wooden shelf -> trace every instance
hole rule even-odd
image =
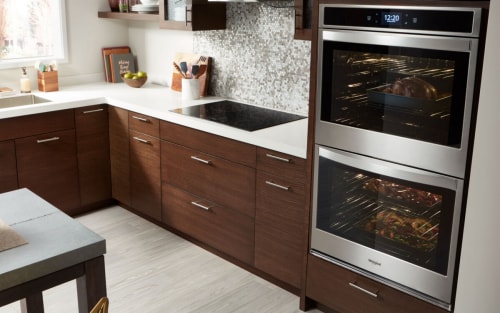
[[[128,13],[115,12],[105,11],[99,11],[98,13],[98,17],[101,18],[106,18],[117,19],[126,20],[143,21],[147,21],[158,22],[159,20],[159,14],[150,14]]]

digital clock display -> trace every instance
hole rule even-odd
[[[387,26],[394,25],[401,25],[402,19],[402,13],[400,12],[382,12],[382,16],[381,23],[383,25],[389,25]]]

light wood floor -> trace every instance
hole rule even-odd
[[[117,205],[102,210],[78,217],[79,221],[103,237],[107,240],[107,252],[105,256],[108,294],[110,301],[110,313],[169,313],[173,312],[202,313],[300,313],[298,297],[254,275],[129,212]],[[77,313],[76,284],[71,282],[44,292],[45,313]],[[19,302],[0,308],[0,313],[20,313]],[[320,313],[319,309],[308,312]]]

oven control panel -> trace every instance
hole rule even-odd
[[[474,8],[437,8],[382,7],[380,6],[367,7],[363,6],[331,6],[325,5],[320,7],[322,11],[320,15],[322,19],[320,25],[326,28],[334,27],[347,28],[367,28],[374,29],[425,31],[469,34],[473,34],[476,26],[476,21],[480,15],[481,10]]]

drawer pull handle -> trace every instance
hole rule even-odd
[[[212,208],[209,206],[207,206],[195,201],[192,201],[191,204],[195,206],[204,210],[208,211]]]
[[[101,112],[105,110],[102,108],[99,109],[90,110],[86,111],[83,111],[83,114],[88,114],[92,113]]]
[[[275,183],[271,181],[265,181],[266,183],[267,184],[274,187],[287,191],[290,190],[290,187],[285,186]]]
[[[60,137],[53,137],[51,138],[43,139],[39,139],[38,138],[37,143],[40,143],[38,144],[48,142],[55,141],[56,141],[60,139]]]
[[[133,137],[133,139],[138,141],[142,143],[149,144],[150,144],[150,141],[137,137]]]
[[[354,288],[371,296],[375,298],[378,298],[378,291],[374,292],[368,290],[361,287],[354,282],[349,282],[349,286],[353,287]]]
[[[271,154],[266,154],[267,157],[277,160],[288,163],[292,162],[291,161],[291,159],[289,159],[281,157]]]
[[[213,162],[212,161],[203,159],[200,158],[195,156],[191,156],[191,160],[192,159],[199,162],[209,165]]]
[[[142,122],[149,122],[149,119],[136,116],[132,116],[132,118],[136,119]]]

